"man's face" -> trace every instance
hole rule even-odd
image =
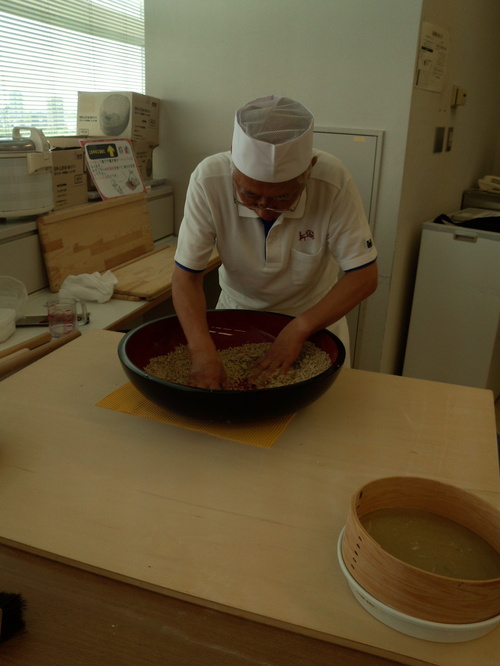
[[[301,177],[280,183],[268,183],[252,179],[245,175],[235,168],[233,172],[233,179],[237,200],[256,212],[258,216],[267,221],[274,221],[284,212],[294,208],[304,188],[305,179]]]

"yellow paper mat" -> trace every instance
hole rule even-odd
[[[285,429],[294,416],[294,414],[286,416],[249,423],[213,423],[189,418],[160,407],[151,402],[145,397],[129,382],[99,401],[96,406],[150,419],[191,430],[201,432],[221,438],[265,448],[270,448]]]

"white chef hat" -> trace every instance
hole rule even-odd
[[[273,183],[284,182],[295,178],[306,171],[312,160],[313,131],[314,125],[313,117],[309,110],[299,103],[287,97],[270,96],[256,99],[237,110],[235,117],[232,147],[232,160],[237,169],[247,176],[255,180]]]

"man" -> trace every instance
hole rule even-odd
[[[377,288],[376,252],[360,197],[350,175],[335,157],[313,149],[313,116],[303,105],[288,98],[272,96],[251,101],[236,112],[231,151],[205,158],[191,176],[176,252],[173,279],[173,302],[187,339],[192,361],[190,385],[214,389],[225,388],[226,375],[208,330],[203,285],[203,271],[216,244],[222,264],[218,272],[221,292],[217,308],[240,308],[283,313],[294,316],[256,366],[255,375],[264,378],[275,371],[285,374],[300,352],[303,343],[313,332],[327,327],[342,339],[349,355],[348,329],[344,316]],[[339,266],[345,273],[337,282]]]

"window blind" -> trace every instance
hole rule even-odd
[[[0,0],[0,137],[10,137],[14,126],[37,127],[48,136],[76,134],[77,91],[124,91],[145,92],[144,25],[143,0],[51,0]]]

